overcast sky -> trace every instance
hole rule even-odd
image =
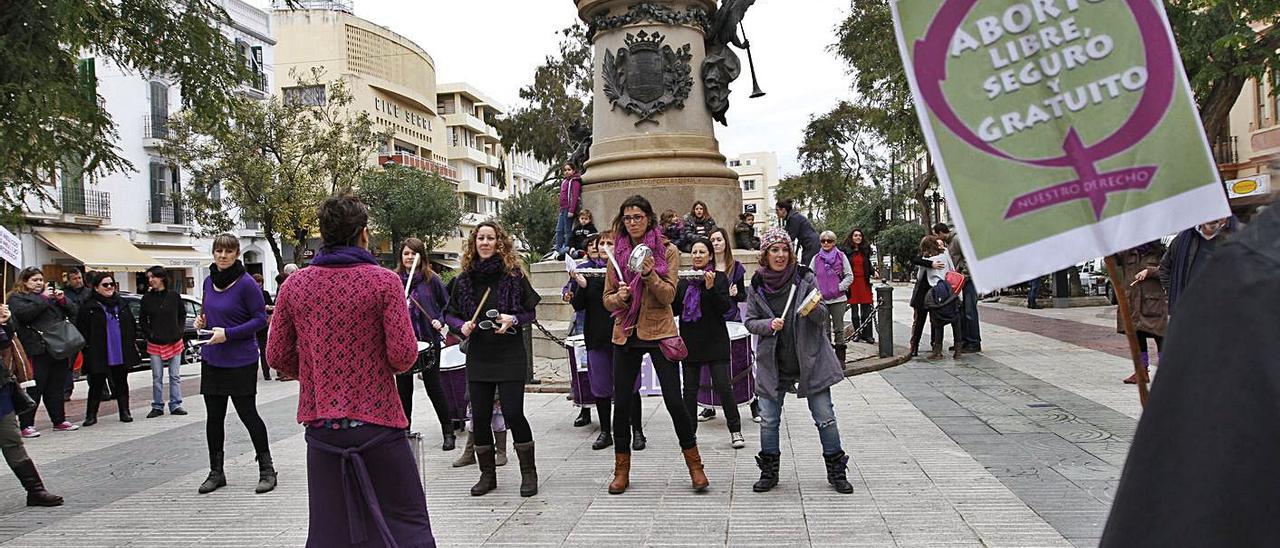
[[[730,156],[745,152],[776,151],[783,176],[799,171],[795,157],[804,127],[811,115],[828,111],[838,100],[852,96],[844,66],[826,49],[834,40],[834,28],[847,14],[850,0],[757,0],[743,21],[751,46],[761,87],[768,95],[750,100],[751,83],[744,54],[740,52],[744,65],[743,75],[734,83],[727,127],[716,125],[722,152]],[[415,41],[435,59],[438,83],[466,81],[510,108],[519,104],[518,89],[531,80],[533,72],[546,56],[557,51],[558,31],[576,21],[576,9],[572,0],[431,0],[410,2],[401,0],[354,0],[355,15],[389,28]],[[252,4],[269,10],[270,0],[247,0]]]

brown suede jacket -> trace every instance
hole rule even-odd
[[[659,276],[655,270],[644,277],[644,290],[643,295],[632,294],[631,298],[642,298],[640,313],[635,330],[639,340],[656,341],[678,335],[672,311],[671,305],[675,298],[681,257],[679,249],[669,242],[665,242],[665,255],[669,267],[666,277]],[[604,307],[611,312],[628,307],[630,302],[622,300],[617,294],[618,283],[614,269],[609,269],[607,273],[604,300]],[[630,330],[624,333],[619,320],[615,319],[614,323],[612,341],[616,345],[624,345],[631,334]]]

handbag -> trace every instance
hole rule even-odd
[[[34,379],[34,374],[31,362],[19,340],[15,337],[10,340],[9,346],[0,352],[0,360],[5,368],[13,375],[16,384],[21,384],[30,381]]]
[[[945,276],[946,283],[950,286],[953,293],[957,295],[961,293],[963,287],[966,282],[966,276],[956,271],[948,271]]]
[[[688,354],[688,350],[682,337],[677,335],[677,336],[665,338],[660,340],[660,349],[665,358],[673,362],[680,362],[687,358]]]
[[[20,415],[32,411],[36,408],[36,403],[27,392],[27,390],[19,386],[17,382],[8,383],[8,388],[11,392],[11,400],[14,413]]]
[[[85,346],[86,342],[82,334],[68,320],[64,319],[62,321],[56,322],[44,330],[32,329],[40,335],[46,346],[47,353],[54,359],[66,359],[75,355]]]

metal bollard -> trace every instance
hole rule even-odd
[[[877,324],[877,330],[879,339],[879,358],[887,358],[893,356],[894,341],[893,336],[893,287],[886,283],[875,288],[877,296],[878,309]]]

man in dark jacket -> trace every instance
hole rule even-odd
[[[180,295],[166,287],[166,273],[164,267],[154,266],[146,272],[149,291],[142,296],[138,323],[147,342],[147,350],[151,360],[153,392],[152,409],[146,418],[154,418],[163,415],[164,404],[163,393],[164,368],[168,366],[170,387],[169,404],[170,414],[183,415],[188,414],[182,407],[180,368],[184,353],[185,307]]]
[[[93,290],[84,284],[84,273],[78,268],[73,267],[67,273],[67,285],[63,288],[67,299],[73,303],[77,309],[83,308],[84,303],[91,298]],[[76,379],[76,374],[68,374],[66,378],[64,400],[69,401],[73,393],[74,383]],[[102,399],[110,399],[110,389],[103,389]]]
[[[1168,308],[1171,317],[1173,315],[1180,297],[1200,275],[1217,249],[1236,229],[1236,222],[1234,218],[1224,218],[1187,229],[1181,232],[1173,239],[1160,263],[1159,274],[1160,280],[1168,295]]]
[[[1276,337],[1276,319],[1280,304],[1280,211],[1273,207],[1258,215],[1250,227],[1217,247],[1211,260],[1198,267],[1197,283],[1186,288],[1179,301],[1180,312],[1169,321],[1165,359],[1133,439],[1101,545],[1105,547],[1180,546],[1272,546],[1280,537],[1280,476],[1274,469],[1280,458],[1280,436],[1276,436],[1275,425],[1280,422],[1280,376],[1276,372],[1276,356],[1280,354],[1280,337]]]
[[[812,264],[813,259],[821,249],[818,234],[808,219],[803,214],[794,211],[794,204],[792,199],[786,199],[776,202],[776,213],[782,225],[792,240],[798,242],[802,251],[800,264],[807,265]]]

